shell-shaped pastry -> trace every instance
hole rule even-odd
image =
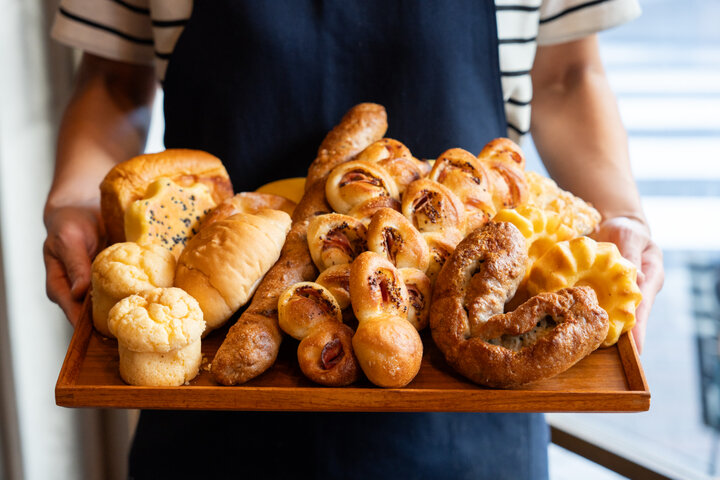
[[[396,199],[400,198],[397,186],[391,175],[377,163],[362,161],[350,161],[339,165],[333,169],[329,175],[325,185],[327,201],[337,213],[347,213],[354,207],[373,197],[386,196]]]
[[[509,222],[516,226],[526,239],[528,246],[528,256],[529,260],[528,269],[533,263],[558,242],[571,239],[577,236],[576,232],[562,222],[559,214],[549,211],[545,212],[536,206],[524,205],[513,209],[506,209],[499,211],[492,221],[499,222]]]
[[[356,256],[366,249],[366,227],[358,219],[345,215],[333,213],[315,216],[309,223],[307,234],[308,245],[313,261],[320,272],[333,265],[351,263]]]
[[[465,150],[458,148],[449,150],[438,156],[428,177],[446,186],[458,196],[465,206],[467,218],[467,232],[482,226],[489,221],[495,213],[495,209],[488,181],[488,172],[476,157]]]
[[[427,326],[428,322],[432,290],[432,285],[430,280],[424,272],[414,268],[400,268],[399,272],[408,292],[409,302],[408,321],[419,331],[423,329]]]
[[[401,208],[401,204],[399,200],[388,196],[380,196],[371,198],[354,207],[346,214],[360,220],[367,226],[375,213],[382,208],[389,208],[400,212]]]
[[[341,309],[345,310],[350,304],[349,277],[350,279],[350,263],[335,265],[324,270],[315,281],[330,291],[336,300]]]
[[[465,228],[465,208],[463,203],[450,189],[435,181],[426,178],[417,180],[409,185],[402,199],[402,212],[421,233],[432,232],[443,234],[450,241],[456,239],[456,244],[461,238]]]
[[[414,268],[426,272],[430,259],[427,243],[418,230],[411,224],[409,220],[400,213],[391,209],[380,209],[373,216],[367,231],[367,242],[368,250],[375,252],[386,257],[398,268]]]
[[[576,231],[578,235],[587,235],[593,232],[601,220],[601,215],[597,210],[580,198],[558,187],[554,181],[535,172],[527,171],[525,175],[529,190],[528,204],[536,206],[546,211],[551,211],[556,213],[560,216],[562,223]]]
[[[580,237],[558,243],[535,262],[528,277],[527,288],[532,296],[542,292],[554,292],[564,288],[576,286],[590,286],[595,290],[599,305],[608,312],[610,323],[608,334],[602,345],[606,347],[615,344],[621,334],[631,329],[635,324],[635,311],[641,300],[642,296],[636,282],[637,274],[636,267],[629,261],[622,257],[615,244],[604,242],[597,242],[587,237]]]
[[[378,163],[381,166],[391,175],[397,184],[399,193],[402,194],[410,183],[424,176],[427,171],[426,162],[421,162],[413,157],[410,151],[405,145],[398,141],[390,138],[383,138],[369,146],[356,157],[356,160]]]
[[[490,189],[496,211],[506,208],[514,208],[527,202],[528,198],[528,189],[524,174],[525,158],[519,146],[507,138],[497,138],[488,143],[479,154],[478,158],[488,171]]]
[[[286,289],[278,299],[278,320],[280,328],[288,334],[299,340],[307,336],[313,327],[323,322],[329,321],[342,322],[341,310],[333,295],[323,286],[313,282],[300,282]]]

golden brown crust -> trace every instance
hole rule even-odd
[[[409,220],[400,213],[391,209],[380,209],[374,214],[367,230],[367,249],[386,257],[398,268],[414,268],[425,272],[429,266],[430,256],[427,244],[420,232],[411,224]]]
[[[336,265],[328,268],[321,273],[315,281],[329,290],[343,311],[350,306],[349,280],[350,274],[350,264]]]
[[[355,207],[375,197],[388,196],[395,199],[399,199],[399,194],[397,184],[390,174],[380,165],[373,162],[356,160],[340,164],[330,172],[326,184],[326,199],[336,212],[347,213]]]
[[[124,240],[124,213],[132,201],[142,198],[149,184],[161,177],[167,177],[184,187],[199,182],[207,185],[215,202],[219,203],[233,194],[232,185],[226,170],[218,158],[204,151],[184,149],[170,149],[163,152],[137,156],[115,166],[106,176],[100,185],[101,199],[101,211],[110,243],[120,242]]]
[[[418,374],[423,352],[422,342],[415,328],[407,319],[409,303],[407,290],[397,269],[385,258],[373,252],[364,252],[351,264],[350,287],[352,306],[359,323],[353,342],[353,347],[361,368],[370,381],[379,386],[386,387],[404,387]]]
[[[280,328],[295,339],[300,340],[307,336],[316,325],[329,321],[340,323],[342,319],[341,309],[331,292],[321,285],[314,282],[299,282],[286,289],[279,298],[278,305],[278,314]]]
[[[328,386],[345,386],[353,383],[357,380],[359,373],[358,364],[352,346],[352,339],[354,332],[350,327],[335,321],[327,321],[314,326],[307,335],[299,344],[297,354],[300,368],[309,379],[317,383]]]
[[[482,163],[471,153],[459,148],[453,148],[441,154],[436,160],[430,173],[429,178],[443,184],[455,193],[464,204],[467,218],[466,223],[466,231],[468,232],[480,227],[489,221],[495,213],[495,209],[489,182],[489,175]]]
[[[489,142],[478,155],[478,159],[486,168],[489,175],[489,183],[496,212],[505,208],[513,208],[527,203],[529,194],[528,186],[524,175],[525,163],[525,158],[519,146],[507,138],[498,138]]]
[[[338,126],[330,132],[321,145],[317,159],[311,165],[306,186],[306,192],[293,213],[293,223],[279,259],[266,275],[260,284],[250,305],[229,332],[212,363],[211,372],[218,383],[229,385],[243,383],[261,374],[274,363],[282,339],[278,324],[277,302],[281,293],[296,282],[316,280],[318,274],[307,246],[307,230],[310,217],[331,211],[325,199],[325,175],[336,165],[348,159],[382,136],[387,126],[384,107],[372,104],[360,104],[346,114]]]
[[[356,256],[367,248],[366,240],[367,230],[364,224],[356,218],[341,214],[331,213],[312,217],[308,227],[308,245],[314,262],[319,271],[323,271],[330,266],[351,263]]]
[[[403,144],[396,140],[388,138],[384,138],[372,144],[357,155],[356,160],[375,162],[386,170],[392,177],[396,183],[400,194],[402,194],[410,183],[424,176],[426,169],[427,162],[421,162],[413,157],[409,149]]]
[[[408,317],[408,321],[419,331],[425,328],[428,324],[432,291],[432,283],[428,276],[420,270],[413,268],[400,268],[399,272],[408,292],[409,306]]]
[[[551,377],[565,370],[597,348],[608,333],[608,315],[599,307],[593,290],[588,287],[578,287],[551,294],[541,294],[532,298],[510,313],[503,314],[504,305],[513,294],[524,273],[526,255],[523,236],[511,223],[491,223],[469,234],[458,246],[441,271],[433,293],[430,320],[433,338],[451,366],[474,382],[493,387],[509,387]]]
[[[309,168],[305,187],[306,191],[317,181],[323,178],[336,166],[350,159],[375,141],[383,137],[387,129],[387,115],[384,107],[380,105],[371,103],[362,103],[353,107],[344,115],[339,124],[330,131],[321,144],[316,158]]]
[[[359,219],[366,225],[368,225],[373,215],[379,210],[383,208],[389,208],[394,210],[400,212],[401,208],[401,204],[399,200],[388,196],[380,196],[371,198],[357,205],[348,212],[348,215]]]
[[[448,242],[455,244],[462,238],[465,227],[465,208],[462,202],[450,189],[439,183],[428,178],[424,178],[411,183],[408,187],[402,199],[402,212],[411,222],[413,226],[422,233],[433,232],[442,234]]]
[[[205,216],[201,223],[201,229],[215,222],[238,213],[242,213],[257,214],[260,210],[269,209],[279,210],[283,211],[289,215],[292,215],[297,203],[278,195],[254,192],[242,192],[226,199]]]

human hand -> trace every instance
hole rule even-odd
[[[46,270],[46,289],[49,299],[60,306],[74,327],[81,316],[82,301],[90,284],[91,259],[100,247],[104,234],[98,208],[86,206],[63,206],[55,208],[46,207],[45,220],[47,235],[43,248],[43,253]]]
[[[638,350],[641,354],[643,345],[649,314],[656,295],[662,287],[664,280],[663,257],[661,249],[652,241],[649,228],[645,223],[637,219],[626,217],[615,217],[603,221],[592,238],[598,241],[611,242],[617,245],[622,256],[632,262],[637,268],[637,282],[642,294],[643,298],[636,311],[636,323],[633,329],[633,334]]]

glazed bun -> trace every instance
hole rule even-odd
[[[126,210],[132,202],[143,197],[149,185],[160,178],[165,177],[182,186],[190,186],[197,183],[205,184],[216,204],[233,195],[232,185],[226,170],[218,158],[204,151],[183,149],[171,149],[160,153],[140,155],[117,165],[107,174],[100,186],[102,215],[110,243],[125,241],[124,216]]]
[[[213,223],[192,238],[178,260],[178,264],[175,276],[175,286],[182,288],[197,299],[203,311],[208,331],[219,327],[239,308],[249,300],[262,278],[278,258],[291,224],[290,216],[281,210],[261,210],[255,215],[239,213]]]

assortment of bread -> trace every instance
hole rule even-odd
[[[383,106],[362,103],[350,110],[322,142],[305,182],[296,178],[267,185],[260,193],[243,192],[234,196],[226,171],[218,159],[201,151],[177,150],[134,158],[112,169],[101,186],[103,215],[111,242],[120,241],[99,254],[93,265],[93,320],[100,334],[118,336],[122,379],[137,385],[181,385],[198,374],[201,337],[224,324],[244,303],[251,302],[230,329],[209,367],[214,380],[223,385],[243,384],[273,366],[284,333],[298,341],[297,356],[300,369],[311,381],[328,386],[350,385],[363,374],[371,383],[391,389],[409,384],[420,370],[424,347],[418,332],[430,323],[432,337],[451,366],[472,381],[492,387],[510,387],[547,378],[565,370],[601,345],[609,346],[634,324],[634,311],[640,300],[634,267],[607,244],[598,244],[587,238],[601,220],[596,210],[543,177],[524,170],[526,161],[518,146],[506,138],[493,140],[477,155],[456,147],[441,153],[433,163],[416,159],[403,143],[384,137],[388,122]]]

